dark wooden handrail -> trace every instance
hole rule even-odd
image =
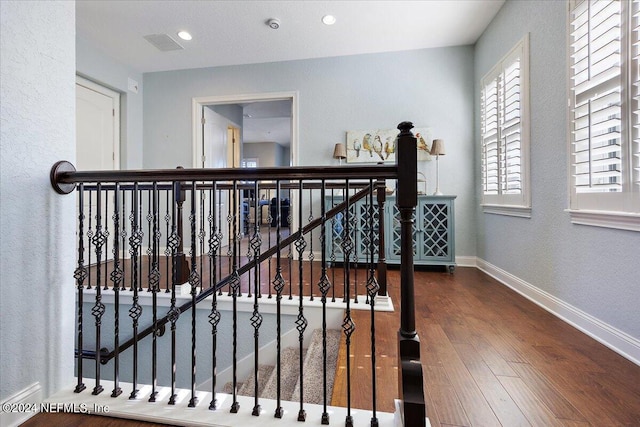
[[[66,161],[59,161],[52,168],[50,176],[52,186],[59,194],[68,194],[75,188],[75,184],[82,183],[102,182],[113,183],[135,183],[197,181],[214,181],[218,182],[229,181],[289,180],[328,180],[326,184],[331,185],[332,176],[339,180],[349,179],[396,179],[398,172],[398,166],[381,164],[375,165],[341,166],[314,166],[250,168],[189,169],[135,170],[101,171],[76,171],[74,166]]]

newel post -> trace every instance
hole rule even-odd
[[[399,393],[403,403],[404,426],[425,426],[426,409],[424,399],[422,366],[420,360],[420,341],[416,331],[415,318],[413,240],[414,215],[417,202],[417,148],[416,139],[411,131],[414,125],[410,122],[403,122],[398,125],[400,132],[398,136],[396,157],[398,168],[397,197],[396,202],[400,214],[401,236],[401,311],[400,328],[398,332],[398,343]]]

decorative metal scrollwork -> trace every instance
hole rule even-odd
[[[350,339],[352,335],[356,328],[356,326],[353,320],[350,315],[346,315],[344,319],[342,324],[342,328],[344,333],[348,340],[349,339]]]

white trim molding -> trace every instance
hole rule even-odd
[[[40,409],[40,404],[42,401],[42,390],[40,384],[36,382],[11,396],[1,403],[0,418],[0,425],[7,427],[12,427],[20,425],[30,418],[38,413]]]
[[[479,269],[520,294],[562,320],[634,363],[640,366],[640,340],[629,335],[548,293],[494,265],[478,257],[477,262]]]
[[[594,226],[610,228],[633,231],[640,231],[640,214],[617,212],[582,210],[577,210],[567,209],[565,211],[570,213],[571,221],[574,224]]]
[[[518,217],[525,218],[531,218],[531,207],[529,206],[503,205],[481,204],[484,213]]]

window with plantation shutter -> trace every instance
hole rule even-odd
[[[485,212],[530,217],[529,164],[529,145],[528,130],[529,126],[528,107],[528,37],[524,37],[482,80],[481,107],[481,145],[483,208]]]
[[[571,3],[570,18],[569,81],[571,114],[570,127],[571,160],[570,171],[571,192],[570,209],[573,222],[577,223],[640,230],[640,156],[638,99],[639,87],[638,28],[640,0],[627,1],[607,0],[584,0]]]

